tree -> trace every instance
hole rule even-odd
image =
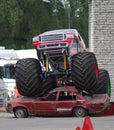
[[[0,20],[1,18],[0,23],[0,44],[3,45],[4,45],[10,48],[11,47],[15,48],[15,46],[14,39],[16,34],[18,33],[19,29],[19,25],[20,17],[21,17],[23,12],[22,11],[18,5],[18,2],[15,0],[0,0]]]
[[[71,23],[71,28],[74,28],[78,30],[82,36],[84,40],[87,47],[88,47],[88,0],[66,0],[68,1],[70,5],[70,10],[71,8],[70,12],[71,16],[70,15],[71,21],[70,19]]]
[[[88,0],[49,0],[52,2],[48,3],[45,3],[41,0],[0,0],[0,45],[7,47],[5,48],[23,49],[30,48],[34,48],[31,41],[34,36],[49,30],[51,30],[63,28],[69,28],[69,22],[70,24],[70,28],[74,28],[78,30],[81,34],[84,39],[85,42],[88,43]]]

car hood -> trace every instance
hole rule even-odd
[[[30,101],[28,102],[33,101],[36,99],[33,97],[17,97],[19,98],[14,98],[8,101],[8,103],[13,102],[25,102]]]

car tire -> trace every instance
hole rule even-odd
[[[22,107],[19,107],[14,110],[14,114],[16,118],[24,118],[28,117],[28,113],[26,109]]]
[[[87,110],[85,108],[81,107],[76,107],[78,108],[74,108],[73,111],[73,116],[76,117],[85,117],[87,114]]]
[[[71,60],[71,79],[73,80],[74,84],[79,91],[83,91],[83,90],[88,92],[92,94],[96,93],[95,92],[96,87],[97,89],[97,85],[98,71],[98,67],[96,58],[94,54],[90,52],[82,52],[84,53],[79,53],[74,55]]]
[[[102,94],[107,93],[109,96],[110,98],[111,92],[111,88],[110,77],[108,71],[104,69],[100,69],[99,71],[98,84],[97,86],[99,87],[96,89],[96,94]]]
[[[26,59],[21,59],[17,62],[15,72],[16,81],[16,85],[18,90],[21,95],[30,97],[34,96],[39,93],[41,92],[42,82],[42,78],[40,76],[41,72],[42,74],[41,66],[38,60],[33,58],[24,58]]]

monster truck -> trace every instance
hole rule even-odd
[[[109,92],[110,85],[108,85],[109,80],[108,72],[103,73],[101,71],[99,76],[99,71],[96,58],[95,55],[87,50],[83,40],[79,33],[76,29],[62,29],[60,30],[56,30],[45,32],[33,38],[33,43],[36,49],[38,59],[31,58],[27,58],[21,59],[17,62],[15,71],[16,81],[17,86],[18,90],[21,95],[30,97],[35,96],[35,95],[40,96],[44,95],[51,90],[57,87],[66,86],[75,86],[78,91],[83,94],[94,95],[92,94],[103,93],[109,93],[110,96],[110,90]],[[103,80],[100,80],[106,78],[107,78],[106,82],[104,86],[102,84]],[[101,70],[104,71],[106,70]],[[103,91],[98,91],[101,90]]]

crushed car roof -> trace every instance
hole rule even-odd
[[[68,86],[64,87],[60,87],[56,88],[49,92],[51,93],[57,91],[71,91],[78,92],[78,91],[74,86],[70,87],[72,86]]]

